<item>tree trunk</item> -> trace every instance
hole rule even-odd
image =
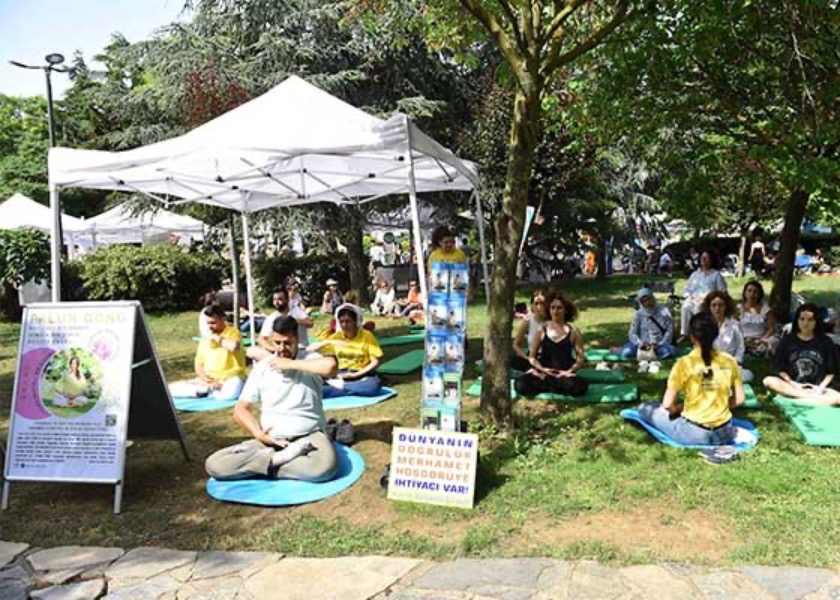
[[[233,298],[233,308],[234,322],[237,327],[239,326],[240,303],[239,298],[240,269],[239,250],[236,241],[236,234],[237,222],[235,213],[231,213],[229,217],[230,239],[232,279],[234,291]]]
[[[507,430],[512,426],[512,403],[508,373],[510,359],[512,323],[516,284],[516,267],[526,212],[529,186],[540,118],[539,90],[518,88],[515,98],[507,162],[506,182],[501,208],[495,219],[494,265],[488,302],[488,327],[484,347],[484,370],[480,408],[483,416],[492,418],[500,429]]]
[[[347,249],[349,268],[350,286],[359,292],[359,301],[361,306],[365,306],[371,303],[368,285],[368,260],[364,252],[363,241],[363,228],[364,220],[361,210],[355,206],[348,206],[346,209],[349,217],[348,222],[349,227],[345,230],[342,241]]]
[[[739,265],[737,275],[739,277],[744,277],[745,271],[747,235],[746,230],[741,232],[738,258],[739,256]]]
[[[787,203],[784,224],[780,239],[780,248],[779,253],[775,260],[773,280],[773,287],[770,299],[771,306],[780,323],[788,323],[790,315],[791,296],[796,249],[800,238],[801,227],[809,198],[809,194],[803,190],[797,189],[792,191]]]
[[[8,283],[4,283],[0,292],[0,310],[7,320],[13,322],[19,322],[22,316],[22,309],[20,305],[18,288]]]
[[[596,238],[596,264],[597,272],[596,279],[603,280],[607,278],[607,242],[606,237],[599,235]]]

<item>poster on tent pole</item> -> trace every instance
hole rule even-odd
[[[128,303],[81,305],[58,304],[29,307],[24,311],[6,462],[6,479],[98,483],[119,483],[122,479],[122,468],[127,426],[135,332],[136,305]]]

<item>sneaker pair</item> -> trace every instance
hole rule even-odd
[[[658,373],[661,369],[661,363],[658,361],[639,361],[638,372],[641,373],[647,373],[654,374]]]
[[[353,425],[349,420],[345,419],[339,422],[335,418],[330,418],[326,425],[326,435],[334,442],[349,446],[355,442],[355,431]]]

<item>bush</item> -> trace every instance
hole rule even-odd
[[[336,279],[341,290],[346,291],[349,287],[349,266],[347,254],[339,254],[332,256],[313,255],[300,257],[278,257],[257,259],[252,263],[258,299],[268,299],[276,285],[285,284],[290,275],[297,277],[301,283],[301,293],[309,306],[320,306],[323,295],[326,289],[325,283],[328,278]]]
[[[220,288],[226,272],[226,262],[214,254],[203,252],[187,252],[168,244],[140,247],[124,245],[113,245],[88,254],[79,262],[81,269],[81,282],[86,291],[89,300],[139,300],[147,311],[176,311],[198,309],[202,295]]]

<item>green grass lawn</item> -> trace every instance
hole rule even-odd
[[[475,426],[482,439],[477,506],[471,511],[389,502],[379,490],[378,478],[389,457],[391,428],[419,424],[420,375],[416,374],[388,379],[400,396],[379,406],[334,414],[356,423],[359,450],[368,465],[362,480],[347,492],[313,505],[273,510],[215,502],[204,493],[203,458],[215,450],[242,438],[228,412],[180,414],[193,460],[185,464],[176,443],[139,440],[128,451],[123,515],[111,514],[111,490],[105,486],[13,484],[11,509],[0,515],[0,539],[22,541],[43,547],[65,544],[138,546],[155,545],[188,549],[264,550],[311,556],[376,553],[440,557],[469,556],[524,556],[589,557],[628,563],[653,560],[690,561],[716,565],[736,562],[840,566],[840,521],[835,517],[840,490],[840,451],[807,447],[757,384],[762,409],[737,414],[758,424],[763,441],[739,462],[721,467],[708,466],[693,452],[667,448],[619,418],[617,405],[578,406],[524,401],[516,403],[517,433],[506,439]],[[602,282],[580,280],[561,285],[581,308],[579,322],[587,345],[608,346],[622,343],[633,311],[625,298],[639,287],[642,277],[624,276]],[[193,313],[149,317],[155,343],[170,381],[191,374],[196,320]],[[17,324],[0,324],[0,435],[5,436],[19,333]],[[479,356],[487,317],[483,305],[470,307],[467,385],[476,377],[474,362]],[[795,288],[809,298],[834,307],[840,278],[797,279]],[[656,375],[639,375],[628,369],[628,380],[639,384],[643,400],[660,398],[668,369]],[[378,319],[379,335],[407,333],[406,325]],[[465,414],[475,425],[478,400],[465,398]],[[386,348],[386,359],[419,345]],[[768,369],[761,363],[753,363],[758,382]],[[730,288],[739,296],[743,281],[729,280]]]

